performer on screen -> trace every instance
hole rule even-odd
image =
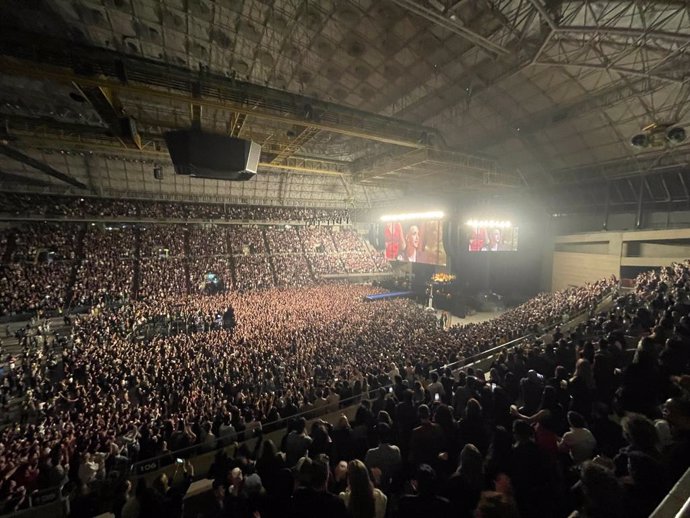
[[[417,225],[411,225],[406,236],[406,245],[403,260],[410,262],[424,262],[421,256],[419,229]]]
[[[403,238],[403,230],[401,224],[398,222],[388,222],[385,227],[384,231],[385,249],[385,256],[387,260],[397,260],[401,248],[405,248],[405,242]]]
[[[475,252],[482,251],[487,240],[486,235],[485,229],[481,228],[474,229],[470,238],[469,249],[470,252]]]
[[[481,249],[484,251],[500,251],[504,249],[502,241],[501,230],[497,228],[493,228],[489,233],[489,241],[486,246]]]

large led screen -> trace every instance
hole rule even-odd
[[[379,227],[383,233],[383,243],[385,243],[385,256],[387,260],[394,261],[413,262],[446,266],[446,255],[442,240],[442,220],[411,220],[409,221],[392,221],[380,223]]]
[[[469,232],[469,239],[468,248],[469,252],[487,252],[518,251],[518,228],[513,226],[506,222],[492,222],[486,223],[481,221],[479,222],[468,222]]]

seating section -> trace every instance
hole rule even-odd
[[[132,296],[135,268],[135,261],[136,243],[134,226],[113,226],[105,227],[93,225],[87,225],[83,243],[83,258],[77,270],[73,288],[71,304],[75,306],[91,305],[104,301],[118,301],[126,299]]]
[[[336,275],[345,273],[345,268],[339,254],[335,253],[325,253],[315,254],[313,253],[306,256],[314,275],[318,278],[324,275]]]
[[[276,226],[266,228],[266,235],[270,252],[272,255],[283,254],[295,254],[302,253],[300,239],[295,228],[293,227],[283,227]]]
[[[272,259],[275,271],[277,286],[281,287],[304,286],[311,283],[312,279],[306,258],[300,254],[294,254],[292,255],[274,255]]]
[[[140,238],[139,253],[140,257],[175,257],[185,255],[187,231],[186,227],[175,225],[148,225],[139,227],[139,234]]]
[[[194,257],[223,256],[228,255],[228,238],[225,226],[218,225],[211,227],[200,227],[198,226],[192,227],[188,233],[189,243],[189,256]]]
[[[214,256],[203,256],[201,257],[190,257],[187,262],[189,275],[189,290],[190,294],[199,293],[203,293],[206,287],[207,281],[206,277],[210,272],[218,277],[226,289],[234,289],[232,261],[232,257]]]
[[[69,286],[74,266],[74,261],[63,261],[43,262],[41,263],[11,263],[0,266],[0,315],[21,312],[34,312],[40,310],[55,310],[63,308],[67,305]]]
[[[101,222],[85,223],[53,221],[43,222],[25,221],[0,232],[0,315],[98,304],[102,302],[121,302],[130,298],[155,297],[208,291],[208,274],[214,274],[226,289],[245,290],[303,286],[330,276],[342,276],[349,273],[374,273],[382,271],[370,258],[367,246],[355,231],[326,224],[347,220],[347,212],[339,210],[161,202],[0,193],[0,213],[51,218],[97,218]],[[190,219],[219,220],[246,220],[248,224],[184,223]],[[249,221],[281,221],[272,225],[249,223]],[[109,217],[117,217],[118,224],[108,222]],[[310,225],[292,225],[296,220]],[[164,220],[179,221],[175,223],[160,223]],[[337,247],[334,236],[341,240]]]
[[[266,289],[274,286],[275,282],[273,276],[268,256],[263,255],[234,256],[236,285],[236,289],[241,291],[250,290]]]
[[[45,324],[17,333],[22,353],[4,363],[2,444],[2,513],[27,508],[26,495],[68,483],[74,488],[71,508],[89,516],[121,510],[130,497],[150,516],[182,515],[181,507],[158,481],[133,496],[115,497],[115,489],[148,465],[165,468],[179,456],[196,463],[204,453],[215,459],[211,469],[198,474],[215,480],[205,503],[216,505],[224,483],[244,484],[226,501],[247,516],[320,516],[325,502],[343,517],[360,477],[363,502],[369,500],[369,515],[407,518],[433,511],[433,516],[648,517],[690,465],[690,260],[639,275],[632,291],[619,293],[615,277],[553,293],[542,293],[488,321],[446,328],[433,313],[405,298],[368,302],[363,295],[378,291],[370,285],[321,283],[302,287],[337,264],[320,263],[324,257],[341,259],[342,269],[355,271],[362,256],[375,266],[375,258],[354,232],[336,232],[337,253],[319,248],[320,235],[252,226],[246,233],[269,243],[262,253],[208,254],[222,245],[189,244],[193,226],[77,227],[74,241],[64,228],[55,228],[55,243],[40,229],[8,239],[5,256],[15,259],[2,265],[2,304],[48,308],[66,301],[70,289],[82,299],[100,300],[99,289],[88,284],[88,271],[101,276],[98,243],[117,248],[110,257],[139,269],[132,284],[140,297],[74,317],[70,338],[44,340]],[[208,270],[237,280],[238,289],[203,297],[195,296]],[[257,448],[233,447],[230,459],[211,451],[258,436]],[[67,242],[76,246],[76,259],[27,259],[47,249],[72,258]],[[291,246],[300,237],[310,240],[307,253],[271,251],[274,246]],[[280,418],[289,418],[284,443],[269,441],[265,433],[280,429]],[[198,228],[211,240],[245,233]],[[119,289],[131,277],[114,275],[106,280]],[[53,281],[72,275],[77,279],[72,288]],[[150,251],[161,245],[172,252],[166,257]],[[24,402],[9,416],[10,398]],[[59,370],[49,359],[60,356]],[[504,344],[500,354],[489,351]]]
[[[69,301],[69,292],[72,281],[82,234],[82,226],[77,224],[30,223],[4,230],[0,239],[0,261],[0,316],[12,312],[25,312],[41,310],[55,310],[65,307]]]
[[[139,262],[140,278],[138,294],[139,298],[156,298],[171,295],[180,295],[188,293],[188,287],[187,283],[188,277],[185,272],[185,264],[184,259],[177,257],[170,257],[168,258],[142,258]]]
[[[200,465],[202,456],[215,458],[210,470],[197,473],[214,481],[204,503],[216,505],[224,481],[248,481],[228,501],[237,508],[268,516],[320,516],[325,501],[342,516],[347,516],[347,506],[325,490],[348,500],[348,478],[361,477],[363,498],[369,495],[371,508],[393,518],[421,517],[431,504],[434,516],[566,517],[580,515],[619,518],[646,518],[690,465],[690,326],[690,261],[638,277],[634,292],[618,293],[616,278],[535,297],[489,321],[443,329],[434,314],[404,298],[369,303],[362,296],[376,290],[370,286],[345,284],[227,293],[205,297],[160,295],[76,318],[64,355],[64,373],[52,388],[47,370],[27,368],[32,360],[24,357],[12,369],[11,395],[29,394],[24,418],[0,431],[8,482],[2,483],[9,502],[21,502],[21,494],[69,481],[85,490],[75,494],[72,509],[79,509],[86,489],[100,497],[89,501],[94,513],[121,510],[122,499],[112,498],[114,487],[148,465],[167,467],[178,455]],[[153,516],[163,515],[172,505],[158,483],[132,496]],[[469,356],[520,336],[523,340],[480,364],[467,365]],[[259,436],[258,448],[232,447],[229,459],[213,450]],[[268,440],[278,419],[290,416],[284,442]],[[131,339],[132,331],[155,325],[159,331],[142,343]],[[218,319],[232,307],[237,324],[229,330]],[[245,261],[266,260],[268,255],[239,256]],[[559,327],[573,315],[581,315],[581,322]],[[315,420],[306,428],[304,419],[328,416],[330,422]],[[356,406],[348,420],[344,408]]]
[[[239,205],[131,200],[85,197],[74,197],[36,194],[0,193],[0,213],[16,216],[79,217],[119,217],[130,218],[187,220],[192,219],[211,220],[276,221],[333,224],[344,224],[349,222],[349,212],[345,209],[300,208],[247,205]]]
[[[230,248],[233,255],[242,255],[265,254],[266,248],[261,227],[253,226],[229,226],[227,230]]]

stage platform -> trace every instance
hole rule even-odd
[[[365,299],[369,301],[383,300],[395,298],[406,297],[412,297],[415,293],[412,291],[399,291],[395,292],[390,292],[379,294],[366,295]]]

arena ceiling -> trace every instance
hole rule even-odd
[[[674,145],[663,139],[641,150],[630,145],[631,137],[652,124],[690,126],[690,4],[686,1],[444,0],[8,0],[0,4],[0,117],[5,121],[0,149],[0,189],[11,189],[287,204],[378,206],[414,193],[443,194],[463,192],[568,192],[572,185],[595,185],[635,178],[677,178],[682,185],[690,167],[690,140]],[[174,176],[160,135],[167,129],[196,125],[203,129],[253,139],[264,145],[259,176],[247,183],[230,183]],[[123,139],[116,121],[124,115],[134,118],[141,141]],[[151,169],[161,163],[165,179],[155,181]]]

